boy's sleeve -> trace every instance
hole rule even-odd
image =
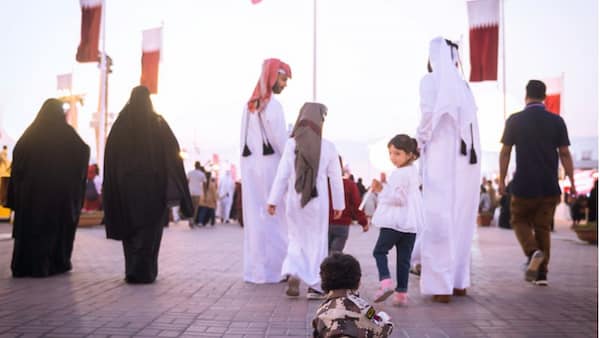
[[[285,146],[283,154],[278,166],[278,167],[270,192],[268,198],[267,203],[273,205],[277,205],[281,203],[283,199],[283,197],[287,190],[287,181],[292,172],[292,167],[289,162],[289,160],[293,155],[293,147],[290,142],[287,142]]]
[[[327,175],[330,179],[329,181],[331,190],[332,204],[334,210],[343,210],[346,208],[345,203],[343,182],[341,168],[339,164],[338,153],[333,145],[333,151],[329,159],[329,163],[327,163]]]

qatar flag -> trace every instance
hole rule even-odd
[[[143,31],[142,56],[142,70],[140,84],[146,86],[150,92],[156,94],[158,89],[158,76],[160,56],[162,41],[162,27],[159,27]]]
[[[562,76],[560,77],[551,78],[543,80],[546,85],[546,98],[544,102],[546,107],[546,110],[555,114],[560,115],[561,111],[561,95],[563,91],[563,80]]]
[[[99,62],[99,53],[98,49],[99,43],[100,29],[102,10],[102,0],[80,0],[82,14],[81,27],[81,40],[77,50],[76,59],[79,62]]]
[[[497,81],[499,21],[499,4],[498,0],[475,0],[467,2],[469,23],[470,56],[471,68],[470,81],[474,82],[490,80]]]

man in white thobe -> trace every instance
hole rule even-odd
[[[330,182],[334,218],[340,218],[345,205],[342,176],[338,153],[332,142],[321,138],[322,126],[327,108],[319,103],[305,103],[301,110],[292,135],[287,141],[268,200],[268,212],[274,216],[285,214],[288,227],[289,243],[281,274],[289,275],[286,295],[293,297],[299,296],[299,284],[301,280],[309,287],[306,295],[308,299],[319,299],[323,297],[319,273],[321,263],[328,255],[329,206],[328,177]],[[282,200],[285,200],[286,210],[279,209]]]
[[[458,50],[456,45],[442,38],[434,38],[430,44],[429,63],[430,73],[426,74],[421,81],[420,88],[422,118],[416,135],[423,153],[421,162],[423,169],[423,194],[425,210],[425,229],[420,235],[421,281],[420,285],[422,294],[433,295],[433,300],[439,302],[449,302],[452,295],[466,295],[466,288],[470,286],[470,253],[472,240],[476,226],[476,217],[479,199],[480,159],[479,133],[474,98],[467,83],[462,78],[457,68],[458,60]]]
[[[194,210],[192,217],[189,221],[189,225],[191,228],[199,223],[198,218],[198,206],[200,198],[203,194],[204,188],[203,188],[206,181],[206,175],[202,166],[199,161],[196,161],[194,165],[194,169],[187,173],[188,186],[190,193]]]
[[[281,268],[287,249],[287,231],[283,212],[273,217],[268,215],[265,207],[268,195],[288,136],[284,113],[281,105],[272,94],[279,94],[285,88],[288,78],[291,78],[291,70],[289,66],[277,59],[266,59],[263,64],[261,76],[243,114],[241,133],[241,156],[240,163],[242,182],[242,203],[244,226],[244,280],[253,283],[276,283],[282,280]]]
[[[218,193],[219,198],[217,210],[222,223],[229,223],[229,217],[233,200],[233,195],[235,186],[232,178],[230,170],[227,170],[221,178],[219,182]]]

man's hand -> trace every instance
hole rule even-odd
[[[498,186],[498,193],[501,195],[505,195],[506,191],[506,187],[504,182],[503,181],[499,181]]]
[[[568,177],[571,184],[570,193],[572,196],[576,196],[577,193],[574,180],[574,171],[573,160],[570,152],[568,146],[560,146],[559,149],[559,158],[563,167],[565,171],[565,175]]]
[[[342,215],[343,210],[334,210],[334,213],[333,218],[335,219],[339,219]]]
[[[367,232],[369,229],[369,224],[364,224],[366,225],[362,225],[362,230],[363,232]]]
[[[276,214],[276,206],[274,205],[268,204],[267,207],[267,212],[272,216]]]

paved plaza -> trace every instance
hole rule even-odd
[[[73,270],[68,274],[42,279],[13,279],[9,273],[13,242],[7,235],[11,230],[10,224],[0,223],[0,233],[5,234],[0,241],[0,337],[307,337],[311,335],[311,321],[319,302],[303,298],[289,299],[284,296],[284,284],[254,285],[242,281],[242,262],[243,230],[237,223],[190,230],[184,221],[165,229],[160,255],[158,281],[150,285],[129,285],[124,282],[124,265],[121,243],[105,239],[104,227],[79,228],[77,233],[73,258]],[[410,276],[409,305],[401,308],[393,307],[390,302],[376,307],[389,313],[395,324],[394,337],[596,337],[598,322],[598,293],[597,246],[579,241],[567,225],[561,225],[553,235],[548,288],[524,282],[521,267],[525,260],[512,231],[491,227],[479,228],[473,244],[472,267],[472,285],[466,297],[454,298],[450,304],[440,304],[420,295],[417,276]],[[369,301],[377,285],[376,267],[371,252],[377,236],[377,229],[362,234],[359,226],[353,226],[345,251],[356,256],[362,265],[363,277],[360,291]]]

